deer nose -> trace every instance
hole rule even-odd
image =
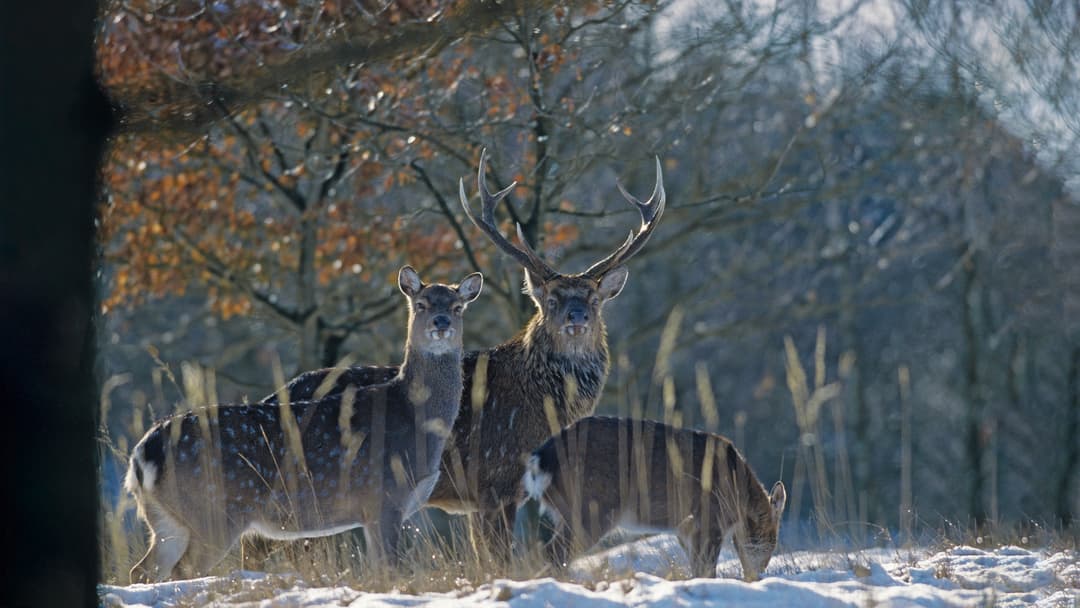
[[[450,318],[446,315],[441,314],[437,315],[433,318],[433,323],[436,329],[440,330],[444,330],[450,327],[451,323]]]
[[[588,311],[585,307],[571,307],[567,313],[567,319],[568,323],[576,325],[582,325],[588,322],[589,318]]]

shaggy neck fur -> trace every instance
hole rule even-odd
[[[541,314],[537,314],[530,321],[520,336],[528,368],[536,371],[529,374],[533,378],[545,378],[550,386],[543,387],[560,403],[566,403],[565,412],[559,413],[568,417],[562,423],[572,421],[591,412],[606,380],[609,366],[609,355],[603,322],[598,320],[585,340],[577,339],[554,332]],[[574,395],[567,395],[568,378],[572,380]]]

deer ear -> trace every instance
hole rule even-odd
[[[472,273],[461,281],[457,289],[459,293],[466,302],[471,302],[476,299],[481,291],[483,284],[483,276],[479,273]]]
[[[526,268],[525,273],[524,287],[523,292],[528,295],[540,306],[540,301],[543,295],[543,283]]]
[[[401,268],[399,272],[398,281],[399,288],[403,294],[409,297],[413,297],[421,291],[423,285],[419,276],[415,270],[410,266],[406,265]]]
[[[770,503],[773,515],[775,520],[779,521],[785,507],[786,501],[786,490],[784,485],[781,481],[777,481],[772,488],[770,495]]]
[[[628,269],[624,266],[618,266],[602,276],[599,282],[599,293],[603,301],[609,300],[619,295],[623,288],[628,278]]]

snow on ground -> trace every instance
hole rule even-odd
[[[1045,608],[1080,608],[1080,555],[1073,551],[1030,550],[1012,546],[989,550],[960,546],[932,554],[924,550],[876,550],[852,552],[792,552],[775,555],[762,581],[746,583],[739,579],[739,565],[732,555],[721,555],[718,579],[666,580],[686,577],[686,559],[674,537],[662,535],[623,545],[577,560],[564,582],[546,578],[522,581],[500,580],[474,587],[463,583],[461,588],[450,592],[415,595],[400,593],[368,593],[347,587],[311,588],[294,575],[275,575],[241,571],[229,575],[151,585],[99,586],[102,605],[111,608],[133,608],[141,606],[199,606],[211,604],[225,608],[290,606],[299,608],[372,606],[392,608],[470,606],[592,608],[623,606],[685,607],[723,605],[744,606],[855,607],[1037,606]]]

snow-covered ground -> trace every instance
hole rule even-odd
[[[523,581],[499,580],[475,586],[465,581],[454,591],[416,595],[400,593],[368,593],[348,587],[309,587],[294,575],[273,575],[243,571],[230,575],[151,585],[100,586],[101,605],[110,607],[214,605],[224,607],[284,606],[299,607],[385,606],[399,608],[417,606],[538,606],[602,608],[617,606],[748,606],[849,607],[1028,606],[1080,608],[1080,555],[1072,551],[1031,550],[1010,546],[986,551],[964,545],[934,553],[923,550],[879,550],[852,552],[792,552],[775,555],[763,579],[752,584],[740,581],[737,560],[722,554],[719,579],[666,580],[685,577],[686,559],[673,536],[656,536],[577,560],[568,576],[576,583],[544,578]]]

